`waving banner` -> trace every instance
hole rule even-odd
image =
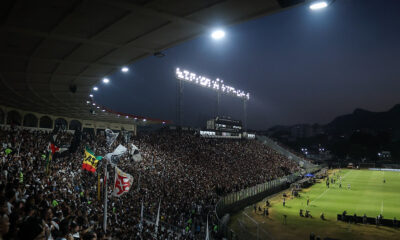
[[[129,174],[124,172],[117,167],[115,167],[115,176],[114,187],[113,196],[114,196],[118,197],[129,191],[132,185],[133,181],[133,177]]]
[[[102,160],[102,158],[101,156],[97,156],[97,158],[91,150],[87,148],[85,150],[84,159],[82,165],[82,169],[92,172],[94,172],[96,171],[99,160]]]
[[[113,131],[109,129],[105,129],[106,139],[108,146],[111,146],[117,138],[119,134],[120,133],[114,133]]]

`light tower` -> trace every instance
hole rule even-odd
[[[237,97],[243,100],[243,111],[244,117],[243,121],[245,130],[247,130],[247,102],[250,98],[250,94],[248,92],[246,93],[242,90],[236,89],[233,87],[225,84],[223,80],[217,78],[213,80],[204,76],[191,72],[187,70],[182,70],[179,68],[177,68],[175,74],[176,79],[178,80],[177,87],[177,119],[178,125],[182,125],[182,102],[183,86],[183,82],[188,82],[200,86],[211,89],[217,92],[217,115],[219,115],[220,94],[223,94],[232,96]]]

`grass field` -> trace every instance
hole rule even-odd
[[[338,185],[338,181],[327,188],[324,180],[308,189],[303,189],[300,198],[286,198],[286,207],[282,207],[282,193],[270,198],[272,204],[269,217],[262,216],[261,212],[254,213],[253,207],[251,206],[232,216],[230,225],[237,234],[247,239],[255,239],[258,223],[260,239],[308,239],[311,232],[322,237],[329,237],[337,239],[400,239],[400,230],[387,227],[378,227],[374,225],[350,224],[335,220],[336,216],[346,210],[349,215],[356,214],[361,217],[364,213],[371,217],[375,217],[379,214],[391,219],[395,217],[400,220],[400,172],[357,170],[336,170],[330,172],[332,178],[333,174],[342,176],[342,189]],[[309,210],[314,218],[299,217],[299,209]],[[322,211],[325,215],[326,221],[319,219]],[[256,204],[264,208],[265,201]],[[286,224],[283,223],[283,215],[287,215]],[[347,189],[347,184],[351,184],[351,190]],[[307,199],[310,199],[310,203],[307,207]],[[387,183],[382,183],[385,178]]]

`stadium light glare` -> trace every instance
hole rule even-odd
[[[146,122],[148,120],[144,119],[143,118],[143,122]]]
[[[98,107],[97,105],[97,109],[100,109],[99,105]]]
[[[108,78],[103,78],[103,83],[108,84],[110,81]]]
[[[97,104],[94,103],[91,105],[95,106]]]
[[[105,109],[102,109],[102,112],[105,112]]]
[[[92,98],[93,98],[93,94],[88,95]]]
[[[326,1],[316,1],[318,2],[314,2],[310,4],[309,8],[312,10],[317,10],[325,8],[329,5],[328,4]]]
[[[98,91],[98,87],[96,86],[94,86],[93,89],[94,91]]]
[[[89,101],[85,102],[88,104],[91,102]]]
[[[214,30],[211,35],[212,38],[218,40],[224,38],[225,34],[225,32],[223,30],[219,29],[215,30]]]
[[[127,67],[122,67],[121,70],[123,73],[127,73],[129,70],[129,68]]]
[[[234,88],[234,87],[227,85],[224,84],[223,81],[218,78],[216,80],[212,80],[206,77],[190,72],[186,70],[182,70],[178,67],[176,70],[176,77],[178,80],[182,80],[199,85],[203,87],[209,88],[216,91],[220,91],[220,92],[225,94],[234,96],[245,100],[249,100],[251,95],[247,92],[246,94],[243,90],[237,89]]]

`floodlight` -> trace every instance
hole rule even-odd
[[[103,83],[108,84],[110,81],[108,78],[103,78]]]
[[[143,118],[143,122],[146,122],[148,120],[144,119]]]
[[[101,107],[97,106],[97,110],[98,109]]]
[[[126,118],[129,118],[127,115]]]
[[[89,102],[91,101],[87,101],[87,104],[91,103]]]
[[[250,96],[249,93],[245,93],[243,90],[235,89],[234,87],[230,86],[224,84],[223,81],[218,78],[216,80],[212,80],[206,77],[199,75],[196,74],[187,70],[182,70],[178,67],[176,70],[176,77],[178,80],[182,80],[193,83],[200,86],[212,89],[216,91],[218,91],[247,100],[249,100]]]
[[[129,68],[127,67],[123,67],[122,66],[121,71],[125,73],[129,71]]]
[[[225,32],[223,30],[219,29],[214,31],[213,31],[211,35],[212,38],[217,40],[223,38],[225,36]]]
[[[96,87],[93,87],[93,89],[94,91],[98,91],[98,87],[94,86]]]
[[[102,112],[105,112],[105,109],[103,109]]]
[[[97,104],[94,103],[91,105],[95,106]]]
[[[328,4],[326,1],[316,1],[318,2],[314,2],[308,7],[312,10],[317,10],[325,8],[329,5]]]
[[[93,94],[88,95],[92,98],[93,98]]]

